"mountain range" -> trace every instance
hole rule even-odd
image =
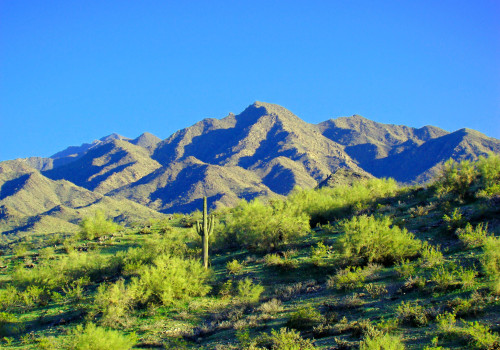
[[[212,207],[233,206],[241,199],[281,197],[290,193],[295,187],[314,188],[340,169],[365,177],[392,177],[402,183],[421,183],[427,181],[437,173],[444,162],[450,158],[457,160],[474,159],[489,153],[500,153],[500,141],[470,129],[462,129],[451,133],[433,126],[418,128],[378,123],[357,115],[333,119],[317,124],[307,123],[285,108],[274,104],[256,102],[237,115],[231,114],[221,119],[205,119],[172,135],[163,140],[147,132],[134,139],[113,134],[88,144],[70,147],[47,158],[33,157],[0,162],[0,231],[6,234],[20,234],[76,231],[80,219],[98,209],[102,209],[115,220],[126,223],[152,218],[162,218],[168,213],[192,211],[200,207],[203,196],[208,196]]]

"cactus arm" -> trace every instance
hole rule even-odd
[[[203,232],[202,226],[199,220],[198,220],[195,225],[195,226],[197,233],[201,236],[203,236],[204,233]]]

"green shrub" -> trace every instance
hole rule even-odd
[[[171,256],[163,255],[155,259],[152,266],[145,266],[140,272],[140,278],[134,278],[131,287],[139,302],[146,304],[148,303],[170,305],[177,300],[185,300],[195,296],[202,296],[208,293],[211,287],[206,284],[209,275],[209,271],[205,270],[199,261]]]
[[[325,258],[327,258],[330,247],[326,246],[323,242],[318,242],[316,246],[311,247],[311,255],[310,253],[312,263],[316,266],[324,266],[325,264]]]
[[[457,338],[461,339],[469,345],[469,348],[487,350],[498,349],[500,346],[500,337],[497,333],[493,333],[488,327],[477,322],[462,322],[462,324],[458,324],[454,314],[446,313],[437,317],[438,329],[441,333],[448,337]]]
[[[401,323],[411,326],[420,327],[427,325],[429,318],[426,309],[422,306],[415,302],[402,302],[396,310],[396,316]]]
[[[345,233],[338,239],[337,244],[339,250],[342,256],[347,259],[361,259],[368,262],[379,262],[388,264],[403,259],[413,257],[417,255],[422,245],[421,241],[415,239],[413,234],[408,232],[406,229],[401,229],[397,226],[393,226],[390,218],[386,217],[378,219],[372,216],[362,215],[351,219],[342,221],[340,225]]]
[[[487,157],[480,156],[478,161],[474,163],[469,161],[456,162],[451,159],[446,162],[442,170],[435,183],[437,193],[440,195],[452,194],[457,195],[461,199],[467,199],[472,198],[474,194],[486,196],[491,196],[500,193],[500,156],[492,153]]]
[[[431,276],[430,280],[436,284],[435,289],[439,290],[444,291],[461,287],[463,289],[468,289],[473,288],[476,282],[477,271],[474,269],[466,269],[462,266],[458,266],[453,263],[448,263],[435,267],[431,272]]]
[[[284,201],[278,200],[272,201],[269,205],[265,205],[257,199],[250,202],[242,201],[237,207],[233,209],[232,214],[226,219],[225,234],[229,239],[235,238],[240,245],[254,251],[270,251],[284,244],[308,233],[309,229],[309,219],[306,214],[300,213],[296,215],[292,212],[292,208]]]
[[[67,255],[63,256],[58,259],[54,260],[43,261],[31,269],[25,269],[20,267],[12,273],[12,281],[14,285],[20,289],[24,289],[31,285],[50,290],[59,289],[71,284],[75,280],[82,278],[88,278],[88,281],[95,281],[100,280],[105,277],[109,277],[118,273],[120,269],[119,263],[114,257],[101,254],[97,252],[88,252],[84,253],[76,252],[72,252]]]
[[[296,260],[291,259],[287,257],[282,258],[280,255],[273,253],[271,254],[267,254],[264,258],[265,264],[268,266],[273,267],[277,267],[286,270],[292,269],[297,267],[298,264]]]
[[[367,277],[367,271],[359,267],[348,267],[338,271],[335,276],[330,276],[326,283],[329,288],[334,288],[340,290],[350,290],[362,287]]]
[[[456,329],[457,328],[456,323],[456,316],[454,313],[446,312],[438,315],[436,319],[438,330],[442,333],[446,335],[453,333]]]
[[[479,176],[479,194],[489,196],[496,195],[500,194],[500,155],[492,153],[487,157],[480,156],[476,164],[477,169]]]
[[[365,292],[369,294],[371,298],[375,299],[378,298],[383,295],[387,294],[388,292],[387,288],[383,285],[379,285],[371,283],[369,283],[365,285]]]
[[[11,311],[13,310],[20,305],[21,299],[20,301],[20,296],[18,291],[15,287],[11,285],[7,285],[4,289],[0,289],[0,310],[3,311]]]
[[[272,330],[270,340],[272,344],[272,349],[277,350],[312,350],[316,349],[316,348],[309,339],[303,339],[300,335],[300,333],[293,330],[289,330],[285,328],[280,328],[280,331]]]
[[[360,350],[403,350],[406,348],[402,342],[400,337],[396,335],[391,335],[386,333],[382,333],[372,337],[366,337],[360,344]]]
[[[99,210],[94,213],[94,216],[89,217],[85,217],[80,223],[80,236],[84,239],[92,240],[99,237],[116,232],[122,229],[122,227],[107,218],[103,210]]]
[[[88,323],[84,328],[82,325],[78,325],[71,333],[71,339],[67,347],[68,349],[81,350],[127,350],[132,348],[135,344],[137,340],[135,334],[125,335],[119,331],[109,330],[97,326],[92,323]]]
[[[29,285],[25,291],[19,294],[20,300],[23,305],[28,308],[31,308],[38,305],[46,305],[50,299],[50,295],[48,291],[45,287],[41,287],[34,285]]]
[[[497,333],[493,333],[488,327],[477,322],[467,322],[466,326],[462,330],[460,333],[465,340],[472,346],[476,349],[483,349],[487,350],[492,349],[500,349],[500,337]]]
[[[421,257],[419,259],[419,265],[424,268],[431,268],[440,265],[444,264],[444,257],[442,253],[439,249],[439,246],[435,247],[426,242],[425,241],[420,252]]]
[[[416,275],[416,268],[415,264],[411,262],[407,259],[403,259],[399,261],[399,263],[395,266],[395,270],[399,276],[400,277],[404,279],[406,279]]]
[[[154,259],[162,255],[176,256],[177,257],[182,258],[190,256],[188,248],[182,236],[173,234],[161,235],[154,233],[145,239],[142,246],[130,248],[126,251],[118,252],[116,255],[117,260],[119,261],[125,274],[137,274],[143,266],[153,263]],[[195,256],[199,256],[199,254],[192,254]]]
[[[398,186],[395,180],[391,179],[371,179],[365,182],[357,182],[352,185],[338,186],[333,188],[327,187],[311,190],[306,190],[296,189],[289,195],[287,200],[295,210],[295,212],[300,214],[305,213],[311,218],[311,226],[314,227],[319,223],[326,224],[331,221],[345,217],[357,210],[368,207],[372,203],[378,199],[396,194],[398,190]]]
[[[260,311],[264,314],[275,314],[283,310],[282,303],[279,299],[274,298],[264,303],[259,306],[259,311]]]
[[[243,268],[243,265],[235,259],[231,260],[233,261],[227,263],[226,266],[226,268],[230,274],[237,275],[239,275],[241,272]]]
[[[233,281],[234,280],[230,279],[228,280],[220,286],[219,291],[219,295],[223,298],[227,298],[233,295],[233,290],[234,288]]]
[[[443,217],[443,219],[446,224],[448,231],[453,232],[464,225],[465,224],[465,220],[461,211],[459,208],[454,208],[454,209],[450,216],[446,214]]]
[[[470,191],[471,186],[477,175],[473,164],[469,161],[463,161],[459,163],[450,158],[444,165],[442,170],[436,182],[437,189],[439,194],[443,194],[452,193],[459,196],[459,198],[463,199],[467,197]]]
[[[126,288],[125,284],[123,279],[119,279],[116,283],[108,285],[102,284],[98,287],[97,293],[92,307],[94,315],[101,314],[100,323],[104,326],[113,328],[120,327],[127,327],[130,323],[130,313],[133,308],[135,296],[130,288]]]
[[[238,297],[242,302],[251,303],[258,303],[260,296],[264,290],[264,287],[258,284],[254,284],[252,280],[248,277],[243,280],[239,281],[237,288],[238,290]]]
[[[324,322],[324,318],[318,310],[311,306],[301,308],[291,314],[288,320],[286,325],[289,327],[300,330],[307,330],[311,329],[321,323]]]
[[[426,345],[423,350],[447,350],[444,347],[438,346],[438,341],[439,341],[438,337],[434,337],[432,340],[431,345]]]
[[[449,302],[449,306],[453,309],[453,311],[456,315],[460,317],[464,317],[476,315],[480,313],[484,308],[484,301],[479,293],[474,292],[470,299],[463,299],[458,297],[453,300]]]
[[[1,337],[5,337],[9,335],[14,334],[18,332],[22,329],[22,325],[18,323],[18,318],[13,314],[5,312],[0,312],[0,335]]]
[[[457,229],[456,233],[457,237],[461,240],[465,247],[470,248],[470,249],[482,246],[488,236],[488,224],[484,225],[483,223],[478,224],[474,229],[471,224],[467,223],[466,227]]]
[[[488,278],[493,281],[497,281],[500,277],[500,238],[496,237],[489,237],[484,241],[483,250],[483,254],[481,260],[484,271]]]

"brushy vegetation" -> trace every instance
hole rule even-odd
[[[389,217],[376,218],[372,216],[362,215],[341,222],[340,227],[344,234],[337,240],[337,246],[342,258],[354,261],[359,261],[363,263],[370,262],[378,262],[387,264],[391,264],[401,259],[410,258],[417,256],[422,246],[421,241],[415,239],[414,235],[406,230],[394,225]]]
[[[79,225],[81,229],[80,234],[83,239],[92,240],[101,236],[111,234],[116,232],[122,229],[122,227],[106,217],[104,211],[98,209],[93,216],[84,218]]]
[[[171,220],[153,221],[132,227],[118,228],[102,213],[83,220],[81,234],[32,236],[3,246],[0,261],[0,342],[4,348],[41,349],[184,349],[188,348],[229,349],[496,349],[500,347],[498,317],[500,310],[500,245],[499,156],[491,156],[474,162],[448,162],[436,180],[427,186],[400,187],[391,179],[373,179],[347,186],[296,191],[286,199],[242,202],[237,207],[214,211],[208,270],[203,267],[202,243],[193,226],[202,214],[174,215]]]

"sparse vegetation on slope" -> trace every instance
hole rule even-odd
[[[168,349],[204,348],[212,349],[498,349],[500,345],[498,318],[500,311],[499,263],[500,207],[497,192],[488,189],[498,186],[498,174],[489,170],[485,176],[482,168],[495,169],[496,157],[492,156],[470,164],[446,167],[435,183],[427,186],[399,187],[391,180],[369,180],[336,188],[298,190],[284,200],[242,202],[234,208],[213,211],[214,219],[208,270],[201,263],[202,243],[193,224],[201,215],[173,215],[170,220],[154,220],[102,236],[58,235],[35,236],[5,245],[0,260],[0,340],[4,348],[43,349],[59,348]],[[446,186],[442,182],[449,172],[456,173]]]

